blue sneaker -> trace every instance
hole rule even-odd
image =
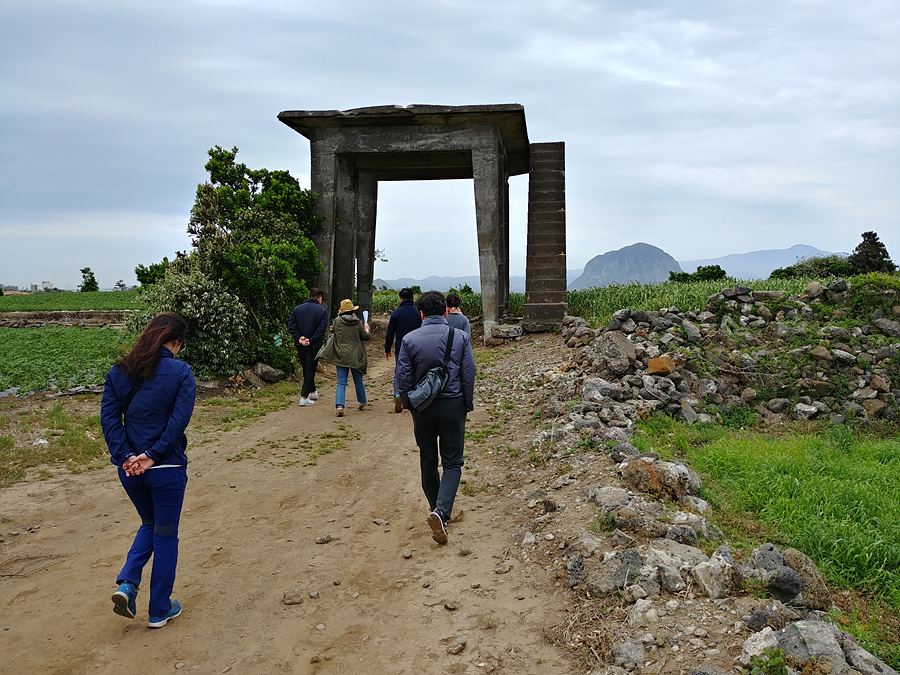
[[[148,628],[160,628],[166,625],[169,620],[178,617],[182,612],[182,607],[179,601],[175,600],[172,600],[169,612],[164,617],[156,617],[150,616],[148,620]]]
[[[112,595],[112,600],[114,604],[113,611],[119,615],[128,618],[134,618],[136,615],[136,600],[138,589],[135,585],[129,582],[121,582],[117,589]]]

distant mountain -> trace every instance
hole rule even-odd
[[[798,244],[786,249],[761,250],[737,254],[726,255],[719,258],[679,261],[684,271],[694,272],[698,266],[717,265],[721,266],[729,276],[745,280],[766,279],[774,269],[791,265],[800,259],[809,257],[831,255],[831,252],[820,250],[810,245]]]
[[[656,283],[667,280],[670,271],[681,271],[679,264],[673,257],[660,248],[644,243],[637,243],[618,250],[605,253],[592,258],[586,265],[582,274],[568,285],[570,290],[577,290],[594,287],[633,282],[644,283]]]
[[[424,290],[431,290],[446,291],[451,288],[458,288],[467,283],[475,292],[480,292],[480,275],[470,275],[468,276],[430,276],[423,279],[403,278],[389,280],[377,279],[372,282],[376,289],[386,286],[390,289],[397,290],[404,287],[419,286]],[[525,276],[510,276],[510,291],[521,293],[525,291]],[[567,270],[567,283],[581,274],[580,269]]]

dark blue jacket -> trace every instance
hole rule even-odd
[[[448,321],[442,316],[431,316],[426,318],[421,327],[407,334],[402,341],[395,371],[394,388],[399,392],[405,407],[409,408],[409,400],[405,394],[417,384],[429,369],[442,364],[449,330]],[[464,331],[455,330],[448,367],[449,378],[438,398],[462,398],[467,411],[473,411],[473,399],[476,368],[470,338]]]
[[[301,336],[307,337],[314,346],[322,343],[329,325],[329,314],[325,307],[315,300],[310,299],[294,308],[288,319],[288,328],[294,340],[295,345]]]
[[[123,426],[122,417],[123,406],[135,383],[116,365],[108,372],[101,402],[100,421],[113,464],[120,467],[128,457],[145,453],[158,464],[187,465],[185,431],[191,417],[195,403],[196,385],[191,368],[182,361],[176,360],[170,350],[163,347],[153,376],[145,380],[133,398],[127,412],[127,423]]]
[[[397,354],[399,354],[399,348],[405,335],[414,330],[418,329],[422,324],[421,317],[412,300],[405,300],[393,311],[390,317],[386,333],[384,353],[387,354],[394,351],[393,346],[396,338]]]

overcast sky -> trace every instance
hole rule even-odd
[[[659,246],[681,261],[804,242],[835,252],[852,250],[863,230],[876,229],[896,260],[900,256],[900,5],[896,0],[740,2],[725,0],[602,0],[371,2],[306,2],[271,0],[140,1],[0,0],[0,282],[23,285],[47,279],[62,287],[75,287],[81,266],[92,266],[102,286],[134,281],[133,268],[189,247],[185,224],[210,146],[238,146],[247,165],[288,169],[309,187],[309,142],[276,120],[279,110],[344,109],[373,105],[522,103],[525,107],[530,141],[566,141],[569,268],[581,267],[592,256],[642,240]],[[390,260],[375,267],[380,278],[478,273],[472,181],[381,183],[376,242]],[[527,178],[511,179],[511,273],[524,272]]]

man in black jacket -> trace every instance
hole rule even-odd
[[[415,439],[420,451],[420,465],[422,486],[431,510],[427,520],[432,532],[432,537],[438,544],[446,544],[448,540],[447,525],[450,521],[464,463],[464,441],[466,414],[473,410],[476,367],[469,336],[461,330],[454,330],[449,358],[446,364],[448,378],[440,394],[424,411],[412,410]],[[450,330],[445,299],[441,293],[430,291],[419,296],[417,306],[423,319],[422,327],[406,335],[401,344],[395,374],[395,390],[399,391],[403,404],[409,407],[408,392],[415,387],[429,369],[443,363]],[[438,472],[438,460],[444,472]]]
[[[288,328],[294,340],[303,374],[303,380],[299,406],[312,406],[318,397],[315,381],[315,374],[317,366],[316,356],[323,343],[329,322],[329,313],[322,305],[324,294],[320,289],[313,287],[310,291],[308,300],[294,308],[288,319]]]
[[[388,360],[396,342],[395,359],[399,356],[400,346],[405,335],[421,326],[422,322],[420,315],[413,302],[413,291],[409,288],[402,288],[399,292],[400,304],[391,314],[386,332],[384,354]],[[400,413],[403,409],[398,393],[395,388],[394,394],[395,412]]]

